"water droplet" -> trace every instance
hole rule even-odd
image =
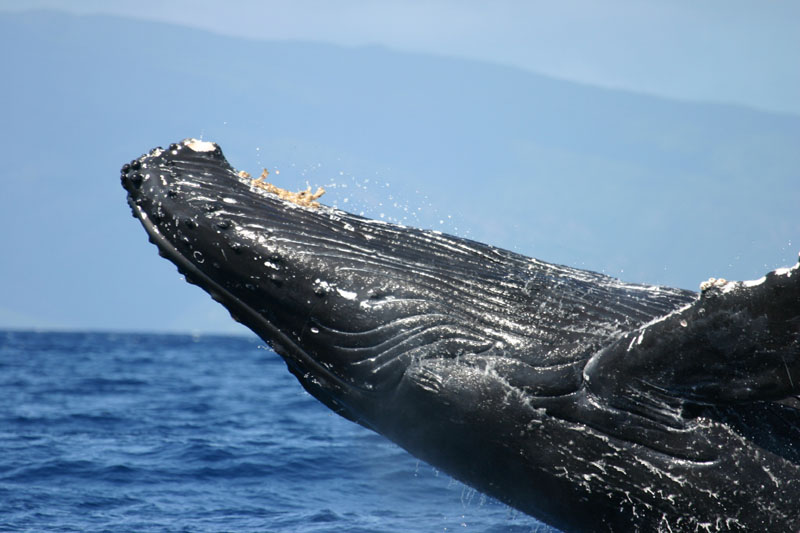
[[[315,334],[319,333],[319,329],[315,327],[311,327],[310,330],[311,333]]]
[[[203,255],[200,251],[196,251],[192,253],[194,258],[197,262],[202,264],[204,261],[205,260]]]

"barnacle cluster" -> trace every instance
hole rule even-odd
[[[255,186],[275,195],[282,199],[304,207],[318,208],[321,204],[317,201],[325,192],[324,188],[318,187],[316,192],[312,193],[310,186],[305,190],[294,192],[278,187],[273,184],[266,181],[269,172],[264,168],[261,174],[258,178],[252,178],[250,174],[245,171],[240,171],[239,176],[243,178],[251,180],[251,185]]]

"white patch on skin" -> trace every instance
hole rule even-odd
[[[217,199],[209,197],[203,196],[195,196],[189,199],[190,202],[212,202],[216,200]]]
[[[754,287],[759,285],[766,281],[766,277],[762,275],[762,277],[756,280],[751,280],[745,281],[743,282],[743,286],[748,287]]]
[[[314,282],[314,286],[327,292],[332,290],[336,290],[339,294],[339,295],[348,300],[356,300],[358,296],[356,292],[347,291],[337,287],[335,283],[331,283],[317,278]]]
[[[227,198],[223,198],[222,201],[229,204],[234,204],[238,203],[235,199],[225,197]]]
[[[739,282],[729,282],[723,279],[710,278],[708,281],[701,283],[700,287],[701,291],[705,291],[711,288],[717,288],[721,290],[724,295],[734,290],[738,287],[752,288],[760,285],[766,281],[766,275],[760,278],[755,280],[750,280]],[[774,271],[774,274],[780,276],[790,276],[800,268],[800,262],[791,268],[787,267],[779,268]]]
[[[635,343],[636,345],[636,338],[634,337],[632,337],[627,350],[629,351],[633,349],[634,345]]]
[[[317,278],[314,282],[315,286],[322,289],[322,290],[329,291],[332,287],[332,285],[328,282]]]
[[[196,152],[210,152],[216,150],[216,144],[212,142],[205,141],[201,141],[196,139],[190,139],[186,141],[185,145],[192,150]]]
[[[354,292],[346,291],[342,289],[337,287],[336,289],[339,294],[344,298],[348,300],[355,300],[358,296],[356,292]]]

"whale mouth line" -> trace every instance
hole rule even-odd
[[[134,213],[160,251],[177,266],[184,277],[188,273],[193,283],[199,285],[216,300],[224,300],[226,308],[240,312],[242,316],[236,315],[235,319],[257,330],[266,330],[276,346],[271,346],[291,366],[294,362],[296,370],[303,374],[311,372],[318,378],[322,378],[331,384],[351,394],[356,391],[353,387],[327,368],[316,361],[293,340],[246,303],[234,295],[202,271],[187,258],[162,234],[143,209],[129,195],[128,202]]]

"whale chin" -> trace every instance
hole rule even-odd
[[[720,523],[731,530],[786,531],[800,528],[800,387],[800,274],[797,267],[776,271],[755,282],[710,281],[699,295],[685,290],[625,283],[605,275],[547,263],[459,237],[371,220],[319,204],[312,192],[290,194],[233,169],[215,143],[188,139],[140,157],[123,166],[121,178],[131,209],[163,256],[275,349],[304,388],[334,411],[377,432],[470,485],[562,529],[580,531],[693,530]]]

